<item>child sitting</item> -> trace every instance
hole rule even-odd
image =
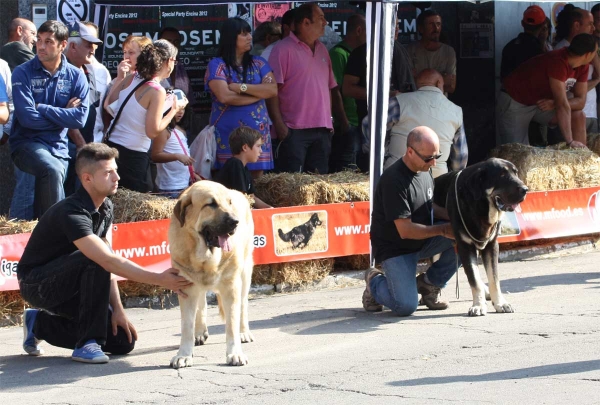
[[[176,114],[166,130],[153,140],[151,150],[151,158],[153,162],[157,163],[156,184],[159,193],[166,197],[176,199],[182,191],[188,187],[193,181],[200,180],[200,177],[194,173],[192,165],[194,163],[194,159],[190,157],[185,129],[179,125],[184,117],[185,109]]]
[[[261,155],[263,142],[261,133],[251,128],[242,126],[233,130],[229,136],[229,145],[233,155],[224,165],[219,171],[215,179],[218,182],[229,188],[251,195],[255,201],[255,208],[273,208],[254,195],[254,186],[250,171],[246,168],[247,163],[256,163]]]

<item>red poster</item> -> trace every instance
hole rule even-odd
[[[369,253],[369,202],[347,203],[281,208],[252,211],[255,227],[254,244],[254,259],[256,264],[264,264]],[[502,222],[502,232],[499,242],[507,242],[600,233],[600,187],[529,193],[514,213],[505,213]],[[152,271],[162,271],[170,266],[170,252],[168,237],[169,220],[114,224],[112,234],[112,245],[116,253],[131,260]],[[0,291],[17,289],[16,267],[30,234],[0,236]],[[313,228],[308,238],[300,239],[294,236],[294,227]]]
[[[286,12],[291,8],[291,3],[258,3],[254,5],[254,30],[261,24],[268,21],[278,21],[280,22],[283,15]]]

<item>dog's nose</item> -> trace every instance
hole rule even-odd
[[[519,190],[520,194],[525,195],[528,191],[529,190],[527,186],[523,186],[519,187]]]
[[[239,222],[240,221],[235,218],[230,216],[227,216],[225,220],[226,225],[232,227],[236,227]]]

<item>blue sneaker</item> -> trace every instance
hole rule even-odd
[[[98,345],[94,339],[88,341],[80,348],[76,348],[73,352],[72,356],[72,360],[80,362],[98,364],[106,363],[109,361],[109,357],[102,351],[100,345]]]
[[[39,356],[44,353],[43,349],[39,347],[39,343],[43,341],[35,338],[33,331],[33,327],[39,310],[35,309],[25,309],[23,316],[23,327],[24,335],[23,348],[26,353],[33,356]]]

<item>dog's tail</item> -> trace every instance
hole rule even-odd
[[[286,242],[289,242],[290,240],[290,235],[285,233],[280,229],[278,229],[278,234],[281,239]]]

